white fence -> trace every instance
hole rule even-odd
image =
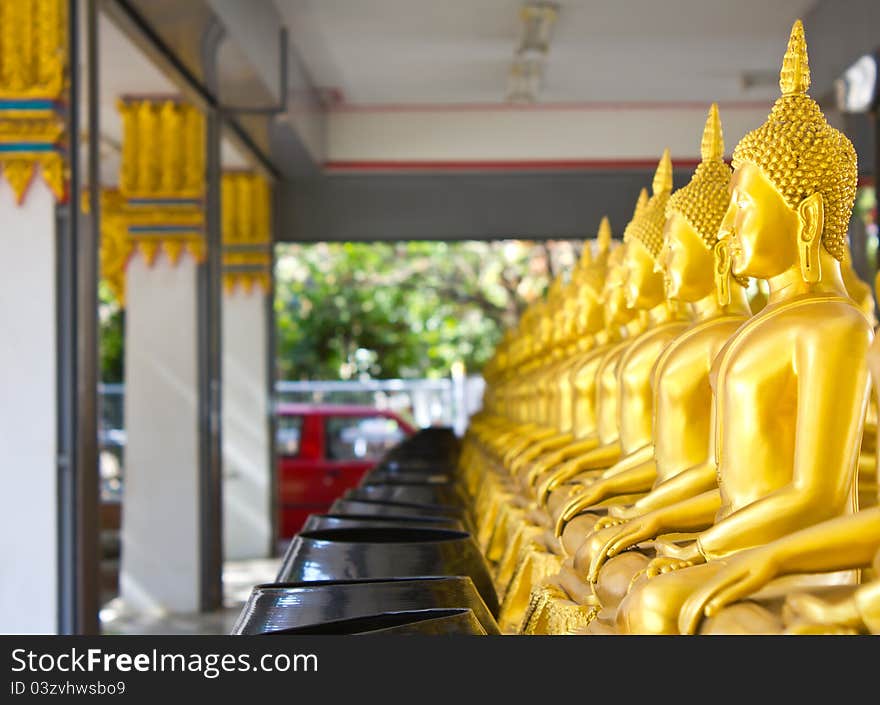
[[[276,402],[324,403],[329,404],[362,404],[403,414],[420,427],[435,425],[451,426],[460,435],[464,432],[470,416],[481,408],[484,380],[478,375],[435,379],[399,379],[352,381],[325,380],[311,381],[279,381],[276,385]],[[103,384],[99,385],[101,448],[121,448],[124,444],[124,384]]]

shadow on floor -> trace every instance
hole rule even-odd
[[[162,613],[139,613],[129,610],[119,598],[110,601],[101,611],[102,634],[120,635],[229,634],[254,585],[274,581],[280,565],[280,558],[227,562],[224,566],[223,576],[224,594],[224,609],[209,613],[182,614]]]

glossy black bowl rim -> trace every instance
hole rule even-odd
[[[417,524],[422,523],[428,524],[461,521],[454,517],[449,517],[406,515],[390,516],[363,514],[347,514],[335,513],[314,514],[309,517],[318,517],[336,519],[349,519],[357,521],[374,521],[405,522],[410,521]]]
[[[365,527],[361,528],[351,527],[349,528],[340,528],[322,529],[298,533],[297,538],[312,542],[380,545],[395,544],[445,543],[472,539],[471,533],[444,528],[414,527]]]
[[[256,585],[251,589],[265,591],[276,590],[281,591],[286,590],[333,586],[355,586],[363,584],[373,584],[390,583],[397,584],[428,581],[463,580],[469,581],[476,587],[471,576],[467,575],[426,575],[424,576],[410,576],[390,577],[318,580],[312,581],[300,581],[265,583]]]
[[[369,480],[358,486],[359,488],[376,487],[383,487],[387,486],[396,487],[414,487],[418,488],[427,487],[435,488],[456,487],[460,486],[456,482],[452,480],[444,482],[432,482],[408,480],[404,481],[400,481],[380,479],[374,482],[369,481]]]
[[[479,621],[471,608],[426,608],[414,610],[400,610],[381,612],[353,617],[330,620],[277,630],[258,633],[254,636],[266,636],[296,634],[308,632],[309,630],[336,626],[364,624],[368,626],[372,620],[388,619],[391,623],[384,626],[358,632],[351,632],[351,634],[367,634],[371,631],[375,631],[453,617],[463,617],[469,615],[479,625]]]
[[[386,500],[381,500],[366,498],[355,498],[339,497],[338,501],[345,501],[410,508],[423,508],[429,510],[436,510],[439,512],[454,512],[459,513],[465,511],[462,507],[451,505],[427,503],[401,502]]]

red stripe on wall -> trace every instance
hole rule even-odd
[[[329,161],[324,164],[324,169],[329,172],[396,171],[549,171],[632,170],[655,169],[658,162],[659,158],[616,160],[595,159],[591,160],[475,160],[471,161],[389,160],[361,161]],[[673,160],[673,166],[677,168],[694,168],[700,162],[700,158],[682,158]]]
[[[385,103],[374,104],[342,103],[329,106],[329,112],[352,113],[396,113],[419,112],[520,112],[565,111],[691,110],[697,109],[707,111],[711,102],[689,101],[642,101],[640,102],[567,102],[527,104],[509,103]],[[773,104],[771,99],[760,101],[732,101],[718,103],[720,111],[765,109],[768,113]]]

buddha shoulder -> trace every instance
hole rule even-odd
[[[731,372],[759,378],[767,374],[772,375],[792,364],[796,349],[811,356],[844,351],[852,360],[865,360],[868,348],[874,336],[869,320],[855,303],[841,297],[811,297],[797,301],[792,301],[766,308],[746,321],[727,342],[714,359],[709,380],[717,392],[720,370],[726,366]]]
[[[666,348],[669,343],[680,335],[687,328],[688,323],[684,321],[671,321],[646,331],[633,340],[623,353],[622,365],[637,364],[646,359],[653,363],[662,350]]]
[[[768,306],[757,315],[750,320],[753,325],[746,324],[743,328],[746,332],[749,328],[784,327],[788,329],[794,328],[797,332],[809,337],[836,336],[850,336],[873,338],[871,323],[863,311],[854,301],[843,297],[828,297],[812,297]]]
[[[658,373],[674,369],[687,369],[694,365],[711,361],[745,321],[746,317],[738,317],[730,316],[694,325],[669,344],[662,354],[657,363]]]

